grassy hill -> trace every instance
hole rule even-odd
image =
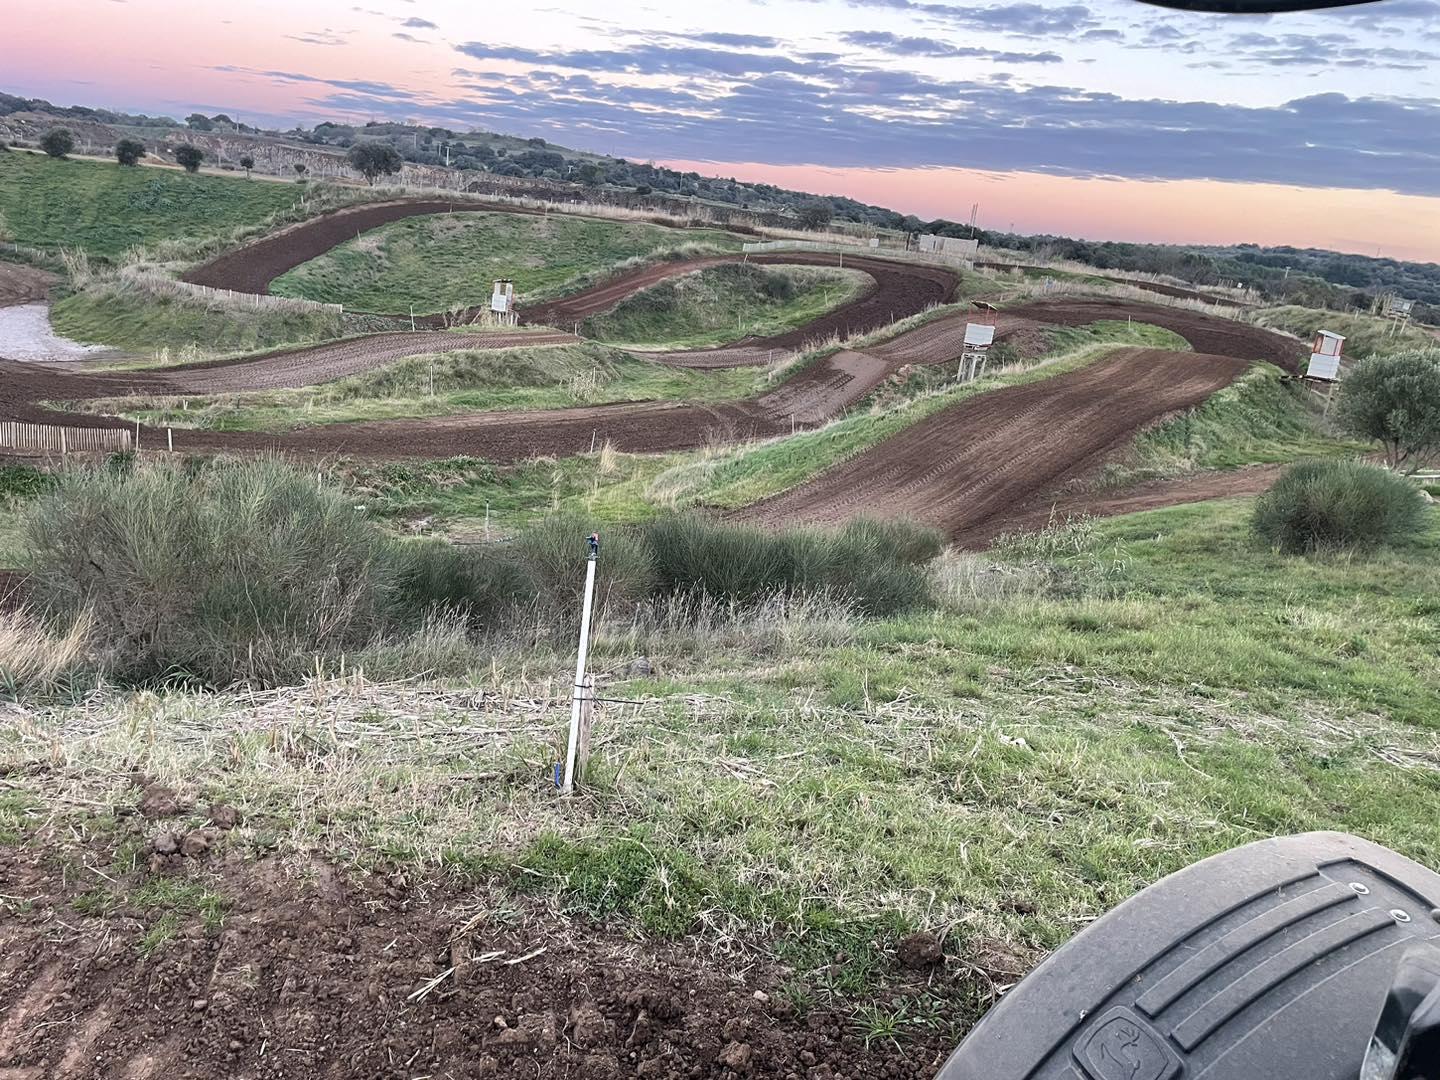
[[[600,340],[626,344],[694,348],[723,344],[745,335],[773,335],[803,326],[859,294],[869,282],[867,275],[853,271],[816,267],[763,267],[746,263],[713,267],[656,284],[622,301],[611,311],[584,321],[581,334]]]
[[[532,299],[581,275],[591,274],[618,262],[696,243],[738,251],[740,239],[719,231],[677,230],[654,225],[564,216],[533,217],[494,213],[410,218],[373,230],[281,276],[271,287],[274,294],[342,304],[348,309],[384,313],[437,312],[487,301],[495,278],[513,278],[518,292]]]
[[[224,235],[237,227],[255,225],[276,212],[290,209],[301,194],[298,186],[217,176],[192,175],[156,168],[127,168],[108,163],[57,159],[13,151],[0,154],[0,207],[9,239],[26,246],[54,249],[79,247],[93,256],[115,258],[134,245],[179,238]]]

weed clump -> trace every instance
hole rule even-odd
[[[26,524],[32,588],[58,614],[71,618],[92,610],[94,638],[120,676],[135,679],[190,678],[221,685],[237,681],[273,682],[302,675],[313,655],[361,645],[381,624],[389,598],[387,541],[339,491],[318,485],[314,478],[272,459],[186,467],[168,464],[63,473],[36,502]]]
[[[1412,537],[1422,527],[1425,508],[1424,499],[1415,485],[1387,470],[1359,461],[1307,461],[1289,468],[1255,506],[1251,528],[1260,539],[1280,551],[1293,554],[1308,554],[1331,551],[1368,551]]]
[[[278,460],[140,463],[119,456],[103,468],[62,473],[34,502],[24,528],[31,564],[28,588],[54,625],[85,627],[15,664],[14,683],[47,683],[72,667],[78,650],[121,681],[276,684],[297,679],[337,656],[378,663],[386,672],[468,670],[482,642],[569,640],[578,627],[587,538],[596,523],[578,515],[551,515],[505,541],[461,546],[434,540],[398,540],[385,535],[344,492]],[[931,601],[931,564],[945,543],[938,532],[904,523],[858,521],[834,531],[797,530],[774,533],[696,516],[675,516],[645,525],[605,527],[597,576],[596,615],[642,636],[662,628],[696,637],[733,636],[735,627],[752,621],[772,637],[792,636],[817,619],[815,604],[852,615],[888,615]]]

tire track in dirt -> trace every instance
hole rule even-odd
[[[1196,405],[1240,376],[1250,361],[1224,356],[1145,349],[1125,349],[1106,359],[1062,375],[981,394],[943,410],[795,488],[741,511],[736,517],[767,525],[790,523],[836,524],[862,514],[919,521],[940,527],[957,542],[993,529],[1042,493],[1087,472],[1144,426],[1171,412]]]
[[[606,442],[626,452],[660,452],[694,448],[716,442],[771,437],[829,420],[860,400],[905,364],[952,362],[958,355],[965,317],[953,316],[925,325],[866,351],[843,351],[814,363],[766,393],[750,400],[709,405],[664,402],[622,403],[577,408],[462,415],[439,418],[331,424],[278,434],[175,431],[176,450],[274,450],[374,458],[439,458],[469,454],[502,464],[534,457],[580,454]],[[1129,316],[1175,330],[1200,350],[1294,365],[1298,360],[1297,343],[1272,332],[1181,309],[1099,301],[1030,304],[1003,314],[1008,329],[1037,324],[1076,325]],[[0,363],[0,409],[4,415],[55,422],[71,422],[68,416],[39,408],[38,401],[117,396],[136,385],[124,377],[25,371],[26,365]],[[299,380],[307,362],[282,353],[278,362],[294,366]],[[112,426],[115,421],[87,415],[77,423]],[[146,393],[183,392],[166,382]],[[164,438],[164,431],[141,428],[148,439]],[[422,346],[435,335],[419,335]]]

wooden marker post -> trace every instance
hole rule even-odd
[[[572,705],[567,752],[561,788],[561,794],[573,794],[581,739],[582,714],[588,711],[588,703],[592,696],[586,673],[597,562],[599,555],[599,534],[593,534],[588,538],[589,550],[583,599],[576,668],[572,694]],[[588,730],[585,740],[588,747]]]

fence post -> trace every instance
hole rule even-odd
[[[599,534],[592,534],[588,539],[589,549],[583,599],[575,677],[572,692],[572,708],[567,753],[561,790],[562,794],[573,793],[585,700],[590,696],[587,686],[586,669],[590,640],[590,632],[596,571],[599,554]]]

